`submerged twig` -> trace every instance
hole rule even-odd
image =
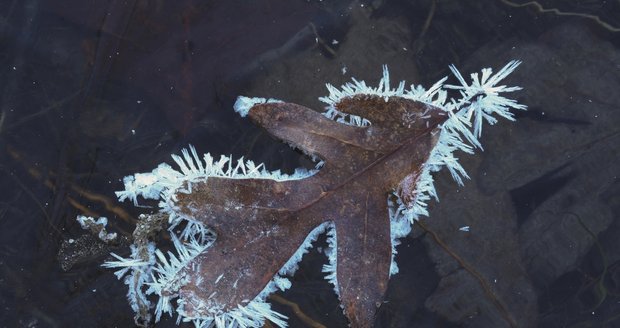
[[[102,204],[105,208],[107,210],[111,212],[123,220],[129,223],[135,223],[137,220],[124,209],[122,207],[115,205],[115,202],[110,198],[106,196],[89,191],[84,188],[73,183],[70,183],[70,188],[85,198],[92,201]]]
[[[438,234],[428,228],[425,224],[420,221],[416,221],[415,223],[431,236],[435,242],[459,264],[463,269],[469,273],[478,281],[484,292],[490,300],[500,312],[504,320],[512,327],[516,327],[518,326],[515,320],[500,300],[496,296],[483,276],[472,267],[443,241]]]
[[[35,203],[42,213],[45,219],[48,224],[58,235],[62,234],[60,230],[54,225],[51,218],[44,207],[34,194],[18,177],[7,170],[2,165],[0,168],[5,171],[6,175],[11,176],[18,185]]]
[[[580,216],[572,212],[567,212],[568,215],[574,216],[579,224],[586,232],[592,238],[601,258],[603,269],[600,275],[594,280],[595,284],[595,292],[598,298],[597,303],[589,310],[593,311],[599,307],[604,302],[607,297],[607,290],[604,285],[606,276],[608,271],[608,261],[604,251],[603,247],[599,241],[597,235],[582,221]]]
[[[595,22],[602,27],[607,30],[615,33],[620,32],[620,27],[616,27],[600,19],[600,17],[595,15],[583,13],[573,12],[567,12],[561,11],[556,8],[545,8],[537,1],[532,1],[520,4],[519,3],[515,3],[509,0],[499,0],[503,3],[511,7],[518,8],[526,7],[530,6],[534,8],[537,12],[542,13],[552,13],[558,16],[571,16],[585,18],[591,20]]]
[[[16,121],[6,126],[6,130],[9,131],[14,128],[16,128],[25,123],[29,121],[47,113],[51,110],[58,108],[68,103],[75,98],[81,94],[82,90],[81,88],[72,94],[64,98],[57,101],[53,101],[52,104],[45,107],[34,113],[27,115]],[[0,123],[0,132],[2,131],[1,129],[2,125]]]
[[[322,37],[318,34],[318,32],[314,23],[310,23],[309,25],[312,31],[315,36],[316,43],[317,43],[333,56],[336,56],[336,51],[328,45],[328,43],[324,41]]]
[[[290,307],[295,315],[304,322],[307,326],[314,328],[325,328],[327,327],[318,322],[314,320],[302,311],[298,304],[288,300],[276,294],[272,294],[269,299]]]
[[[421,31],[417,39],[414,43],[413,48],[414,52],[419,53],[425,45],[424,38],[431,24],[433,18],[436,11],[437,3],[436,5],[436,0],[432,0],[430,8],[423,26]]]
[[[126,222],[134,224],[137,220],[130,214],[120,206],[116,205],[112,199],[106,196],[92,192],[71,182],[68,182],[69,187],[74,191],[78,193],[83,197],[95,202],[102,204],[107,211],[111,212]],[[52,190],[55,190],[56,186],[54,182],[48,178],[44,178],[42,172],[34,166],[27,162],[18,151],[7,145],[7,151],[12,158],[17,161],[25,167],[27,172],[34,178],[42,181],[43,185]],[[100,215],[91,215],[93,210],[87,212],[83,211],[85,207],[77,202],[75,199],[70,198],[69,203],[77,209],[82,211],[83,214],[87,214],[89,216],[97,217]],[[49,172],[48,175],[55,176],[54,172]]]

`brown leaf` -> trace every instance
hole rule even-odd
[[[368,118],[374,123],[367,127],[344,125],[302,106],[288,103],[274,103],[255,105],[249,112],[250,118],[275,136],[324,161],[324,167],[316,174],[303,180],[279,181],[260,179],[239,179],[211,178],[204,182],[193,184],[191,194],[179,193],[176,205],[185,216],[194,218],[214,230],[218,237],[209,251],[197,257],[191,264],[201,270],[186,269],[191,281],[181,288],[181,298],[188,300],[185,311],[192,316],[204,316],[191,300],[208,300],[229,312],[244,300],[254,299],[300,246],[308,234],[323,222],[334,221],[337,234],[337,274],[338,288],[346,313],[354,327],[367,327],[372,324],[377,305],[381,303],[388,282],[391,259],[391,242],[387,200],[389,194],[402,180],[407,185],[414,181],[437,141],[437,126],[447,118],[446,112],[433,106],[394,96],[387,101],[377,96],[353,98],[338,104],[338,110]],[[411,118],[404,122],[403,117]]]
[[[452,153],[457,150],[473,153],[483,121],[494,123],[493,113],[511,119],[510,108],[523,109],[521,105],[498,94],[520,89],[495,85],[517,66],[519,62],[511,62],[495,75],[487,68],[468,85],[457,70],[452,68],[461,86],[443,86],[441,81],[427,91],[419,87],[405,91],[403,81],[397,89],[390,89],[387,68],[378,88],[369,88],[362,82],[344,85],[342,91],[329,86],[330,96],[321,99],[329,105],[324,115],[300,105],[272,100],[240,97],[234,109],[243,116],[248,116],[271,134],[319,161],[318,170],[289,176],[267,171],[249,161],[235,164],[227,156],[216,162],[208,153],[201,161],[193,147],[181,157],[172,155],[182,170],[177,172],[164,163],[152,172],[125,177],[125,190],[116,193],[120,200],[128,198],[137,203],[137,196],[160,200],[161,212],[169,215],[171,237],[177,254],[168,251],[168,257],[148,243],[133,246],[131,258],[106,263],[106,267],[121,268],[116,274],[120,277],[130,272],[125,281],[130,289],[128,296],[133,306],[144,310],[150,303],[145,295],[154,294],[160,297],[154,312],[158,321],[162,313],[173,313],[172,301],[178,298],[176,311],[182,319],[195,322],[197,327],[258,327],[267,319],[281,327],[287,326],[283,316],[271,310],[264,299],[278,288],[284,290],[291,284],[284,276],[292,274],[301,258],[318,234],[327,230],[330,247],[326,252],[331,263],[323,269],[340,297],[345,313],[353,327],[371,327],[386,290],[390,275],[398,271],[393,259],[398,239],[409,233],[410,223],[426,213],[426,202],[436,196],[431,173],[446,166],[459,184],[467,175]],[[446,103],[446,88],[460,89],[462,98]]]

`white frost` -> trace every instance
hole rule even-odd
[[[98,230],[97,236],[101,241],[107,242],[116,239],[117,235],[116,233],[107,233],[106,228],[108,221],[106,217],[101,217],[97,219],[81,215],[78,215],[76,219],[79,223],[83,230],[90,230],[94,232]]]
[[[270,99],[262,98],[254,98],[239,96],[233,106],[234,110],[242,117],[246,117],[248,114],[250,109],[254,106],[258,104],[271,103],[281,103],[282,101],[277,99],[269,98]]]

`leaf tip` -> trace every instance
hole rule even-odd
[[[235,112],[236,112],[242,117],[246,117],[251,109],[253,107],[258,104],[273,103],[281,103],[282,101],[277,99],[269,98],[270,99],[253,97],[253,98],[243,96],[239,96],[233,106]]]

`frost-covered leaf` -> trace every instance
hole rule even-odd
[[[192,183],[192,194],[179,193],[175,206],[182,215],[203,223],[215,232],[217,239],[208,251],[198,256],[187,268],[188,282],[180,290],[180,297],[186,301],[183,311],[191,317],[210,315],[213,310],[230,311],[245,300],[253,300],[283,267],[313,230],[325,222],[334,222],[337,239],[336,247],[338,291],[348,316],[355,327],[367,326],[372,323],[378,302],[382,300],[390,273],[392,247],[387,197],[397,187],[402,193],[413,193],[423,165],[428,159],[439,138],[439,125],[449,117],[446,112],[434,106],[398,97],[385,98],[376,96],[358,96],[338,102],[337,110],[366,118],[374,124],[363,127],[338,123],[310,109],[290,103],[274,103],[254,105],[249,111],[249,117],[273,135],[313,156],[326,162],[319,172],[303,179],[289,180],[209,178],[206,182]]]
[[[481,146],[478,139],[483,121],[493,124],[497,115],[511,119],[510,109],[521,109],[525,107],[499,95],[518,88],[496,85],[519,64],[513,61],[494,75],[486,68],[480,77],[473,75],[471,85],[453,68],[460,85],[448,87],[459,90],[463,98],[448,101],[443,79],[427,90],[417,85],[406,91],[404,82],[391,89],[387,67],[377,88],[356,80],[339,88],[328,86],[329,96],[321,98],[328,106],[323,114],[302,106],[270,99],[239,97],[234,109],[243,116],[247,116],[274,136],[300,150],[317,161],[317,170],[299,170],[292,175],[268,171],[253,162],[222,157],[219,161],[207,154],[201,160],[193,147],[174,157],[181,173],[164,163],[150,173],[136,175],[125,179],[126,190],[118,193],[119,199],[159,198],[161,212],[169,215],[170,232],[176,252],[151,251],[148,256],[110,261],[109,267],[121,267],[120,276],[131,270],[151,278],[133,290],[160,296],[154,312],[157,321],[163,313],[178,312],[180,320],[193,322],[197,327],[259,327],[266,319],[281,327],[287,326],[283,316],[273,311],[265,300],[271,292],[290,288],[290,281],[284,276],[294,273],[301,258],[319,234],[327,230],[329,263],[323,269],[339,296],[345,312],[353,327],[371,327],[378,306],[382,301],[390,276],[399,270],[393,259],[398,239],[409,234],[412,221],[428,214],[426,207],[430,198],[437,198],[431,173],[446,167],[459,184],[468,176],[454,154],[458,150],[470,153]]]

